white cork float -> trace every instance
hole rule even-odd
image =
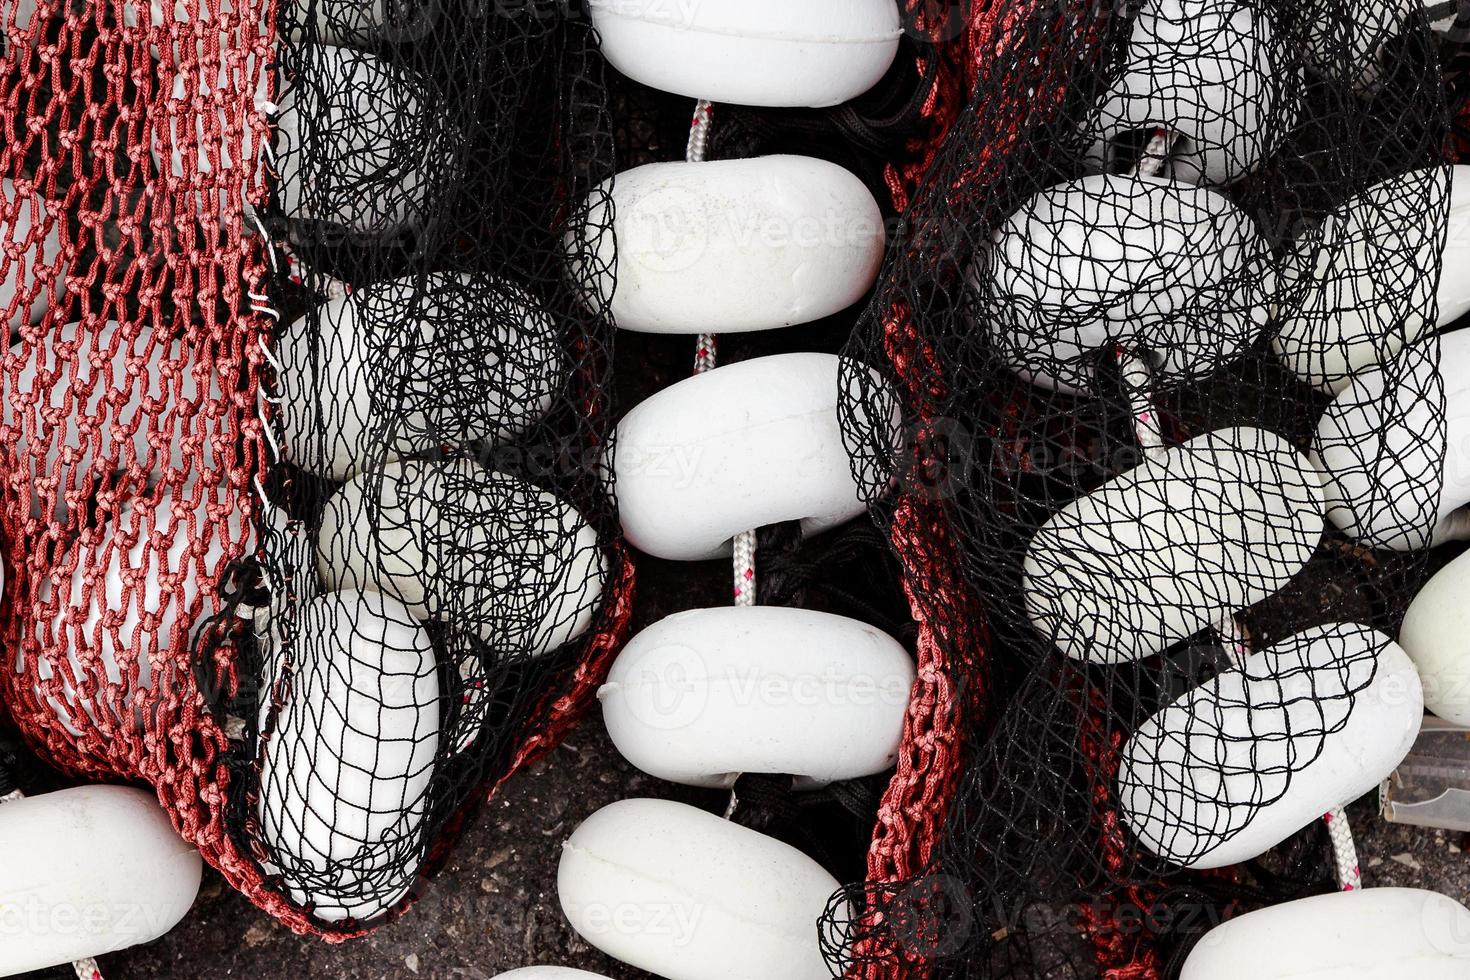
[[[701,609],[669,616],[635,636],[616,660],[599,695],[608,732],[622,756],[644,771],[666,781],[711,788],[731,788],[741,772],[792,775],[801,789],[880,773],[895,765],[915,674],[913,658],[897,641],[871,626],[835,615],[797,608],[757,606]]]
[[[693,807],[668,801],[637,799],[610,804],[587,819],[565,843],[558,874],[558,891],[562,908],[576,932],[588,943],[626,963],[670,980],[732,980],[781,977],[785,980],[830,980],[832,973],[822,954],[818,921],[838,887],[837,881],[814,861],[791,846]]]
[[[8,927],[0,947],[0,976],[13,976],[107,954],[158,939],[179,923],[192,906],[201,885],[203,863],[197,850],[180,838],[155,798],[140,790],[116,786],[85,786],[5,803],[0,810],[0,909],[6,910]]]
[[[1470,347],[1470,331],[1459,330],[1412,345],[1388,363],[1362,372],[1330,405],[1319,423],[1313,448],[1324,474],[1329,520],[1353,541],[1368,547],[1402,551],[1413,550],[1443,541],[1460,509],[1470,502]]]
[[[595,197],[597,211],[583,230],[586,240],[568,243],[574,251],[596,247],[585,273],[595,302],[609,301],[611,315],[619,328],[652,333],[746,332],[806,323],[842,311],[862,298],[875,280],[884,254],[883,214],[860,179],[835,164],[808,157],[783,155],[724,161],[652,163],[619,174]],[[610,221],[616,234],[601,234],[601,227]]]
[[[96,534],[84,534],[61,556],[62,567],[73,571],[40,580],[39,603],[59,607],[45,628],[43,643],[56,659],[40,658],[33,666],[38,682],[49,682],[59,672],[64,702],[44,694],[46,701],[70,733],[79,736],[83,728],[142,730],[145,720],[134,702],[157,685],[154,662],[170,662],[175,651],[191,643],[200,624],[216,610],[212,586],[223,576],[226,555],[247,551],[244,516],[229,507],[228,495],[219,489],[201,492],[191,486],[179,493],[164,487],[154,498],[129,501]],[[100,677],[87,667],[94,662],[101,666]]]
[[[1183,964],[1180,980],[1441,980],[1461,980],[1470,975],[1470,910],[1454,899],[1432,891],[1403,888],[1370,888],[1314,896],[1246,913],[1216,926],[1199,941]]]
[[[1365,626],[1343,624],[1312,628],[1246,658],[1150,717],[1124,746],[1118,778],[1119,806],[1125,823],[1143,846],[1178,864],[1197,869],[1219,868],[1255,858],[1323,815],[1375,788],[1405,758],[1420,730],[1424,703],[1419,677],[1407,654],[1386,636]]]
[[[1305,566],[1315,552],[1324,528],[1321,476],[1309,460],[1274,432],[1252,428],[1233,428],[1204,434],[1146,460],[1055,514],[1034,536],[1024,559],[1024,601],[1031,623],[1071,658],[1103,664],[1129,663],[1154,654],[1277,592]]]
[[[31,342],[25,352],[13,352],[6,370],[4,399],[0,399],[0,422],[10,428],[19,464],[28,469],[36,488],[32,508],[42,515],[64,520],[87,480],[105,478],[115,471],[136,467],[151,476],[189,470],[190,443],[202,443],[205,462],[213,464],[212,449],[202,435],[207,420],[193,415],[200,403],[222,399],[218,378],[210,371],[208,390],[201,389],[199,372],[190,349],[182,342],[143,326],[131,332],[110,321],[97,325],[65,324]],[[195,439],[159,439],[147,423],[158,405],[171,402],[179,419],[190,418],[201,427]]]
[[[1173,145],[1166,173],[1189,183],[1226,184],[1256,169],[1274,148],[1269,136],[1287,129],[1281,117],[1294,116],[1300,85],[1290,77],[1294,69],[1278,61],[1284,49],[1275,39],[1276,30],[1265,11],[1230,0],[1145,0],[1134,19],[1124,68],[1099,105],[1088,159],[1095,167],[1111,171],[1132,164],[1129,155],[1137,152],[1158,129],[1166,131]]]
[[[407,460],[356,476],[327,501],[317,535],[317,565],[323,585],[330,589],[360,589],[392,596],[416,619],[471,617],[483,640],[502,652],[536,657],[560,647],[581,635],[591,626],[603,588],[605,565],[595,530],[572,505],[509,474],[485,471],[470,461],[435,462]]]
[[[426,847],[422,832],[440,739],[440,684],[433,647],[421,625],[396,599],[378,593],[346,591],[324,594],[300,607],[289,673],[275,667],[280,707],[267,697],[261,703],[263,740],[258,811],[268,873],[284,872],[288,895],[322,921],[373,920],[404,900],[415,882],[418,864]]]
[[[702,0],[693,4],[670,3],[665,0],[591,0],[590,8],[602,51],[610,64],[633,79],[662,91],[720,102],[769,107],[829,107],[864,93],[880,80],[894,60],[902,31],[897,5],[891,0],[845,0],[841,3],[793,3],[788,0]]]
[[[518,969],[497,975],[493,980],[609,980],[604,975],[571,968],[556,966],[533,966]]]
[[[615,463],[617,496],[625,535],[634,546],[661,559],[688,561],[728,555],[731,538],[746,529],[797,519],[810,534],[840,525],[864,512],[867,506],[852,474],[838,416],[842,360],[831,354],[799,353],[764,357],[725,366],[681,381],[644,401],[627,414],[617,428]],[[898,408],[892,406],[895,427]]]
[[[518,435],[542,419],[566,381],[557,325],[539,302],[517,285],[480,274],[430,273],[425,279],[390,280],[359,289],[293,321],[274,345],[281,401],[278,413],[285,457],[315,475],[343,481],[368,464],[478,441],[496,444]],[[444,400],[444,389],[472,394],[474,401]],[[436,381],[449,375],[477,383],[448,385]]]
[[[367,235],[388,235],[421,223],[437,168],[446,165],[442,134],[432,120],[430,88],[425,78],[376,56],[330,45],[312,45],[301,69],[311,75],[311,85],[286,84],[278,97],[279,111],[274,121],[281,211],[285,217]]]
[[[1399,641],[1418,668],[1423,684],[1426,707],[1439,718],[1470,728],[1470,626],[1470,553],[1458,557],[1434,575],[1413,599],[1401,625]]]
[[[1392,358],[1427,331],[1450,324],[1470,310],[1470,178],[1470,166],[1418,171],[1380,182],[1329,213],[1316,233],[1300,241],[1285,261],[1281,285],[1294,299],[1279,310],[1279,330],[1272,343],[1283,363],[1306,383],[1335,395],[1346,389],[1354,375]],[[1405,221],[1407,210],[1430,210],[1448,197],[1450,239],[1441,244],[1435,221]],[[1437,292],[1419,270],[1438,266],[1441,270]],[[1431,298],[1437,309],[1437,317],[1429,317]]]
[[[1038,194],[1002,224],[970,276],[985,314],[980,319],[1002,359],[1019,375],[1043,387],[1069,392],[1090,391],[1100,356],[1118,347],[1150,362],[1160,384],[1201,377],[1245,350],[1265,328],[1273,279],[1268,247],[1252,219],[1219,193],[1170,180],[1146,177],[1097,175],[1057,185]]]

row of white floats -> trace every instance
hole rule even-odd
[[[808,610],[756,606],[700,609],[668,617],[639,633],[620,654],[599,694],[608,731],[621,755],[655,777],[691,786],[729,789],[744,772],[791,776],[798,791],[884,771],[895,764],[916,672],[911,657],[896,640],[858,621]],[[833,164],[796,155],[742,160],[650,164],[618,176],[611,189],[618,277],[591,284],[623,329],[670,334],[766,330],[806,323],[846,309],[867,294],[883,261],[884,231],[880,207],[859,179]],[[582,938],[622,961],[672,980],[720,980],[737,977],[829,978],[816,925],[840,884],[798,849],[684,804],[642,799],[614,803],[582,823],[565,845],[557,884],[562,909]],[[865,511],[839,430],[837,402],[842,363],[835,355],[802,353],[746,361],[699,374],[656,394],[624,416],[616,435],[616,488],[625,535],[635,547],[660,558],[685,562],[730,555],[732,537],[753,528],[798,519],[809,534],[837,526]],[[651,3],[593,3],[594,16],[608,61],[636,79],[681,95],[760,105],[832,105],[863,92],[883,75],[897,51],[900,15],[892,0],[815,5],[762,1],[693,4],[685,11]],[[509,973],[518,980],[568,980],[593,976],[553,966]]]

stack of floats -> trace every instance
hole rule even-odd
[[[946,389],[905,416],[921,433],[935,416],[974,440],[946,506],[993,634],[990,656],[1000,688],[993,727],[975,734],[965,780],[929,874],[970,876],[973,958],[948,960],[943,975],[990,976],[1010,933],[1018,959],[1052,939],[1013,921],[1068,887],[1102,905],[1209,879],[1180,873],[1247,863],[1377,786],[1407,754],[1421,726],[1430,674],[1452,672],[1451,638],[1464,621],[1410,614],[1398,643],[1360,613],[1292,607],[1307,564],[1329,548],[1416,551],[1400,564],[1411,583],[1425,546],[1463,536],[1463,333],[1436,334],[1466,311],[1464,250],[1444,243],[1445,214],[1465,214],[1462,173],[1436,165],[1435,90],[1407,68],[1391,81],[1339,77],[1343,38],[1361,12],[1202,0],[1151,0],[1124,14],[1069,25],[1068,97],[1047,98],[1048,16],[1024,14],[993,78],[1027,80],[1029,101],[982,81],[967,112],[998,114],[978,132],[1010,135],[991,186],[974,146],[947,144],[906,222],[939,256],[900,254],[879,295],[885,309],[901,307]],[[1325,978],[1358,970],[1465,972],[1470,946],[1414,940],[1424,894],[1404,900],[1355,886],[1352,866],[1341,869],[1349,892],[1329,903],[1264,910],[1220,940],[1233,952],[1215,959],[1206,939],[1184,976],[1217,978],[1250,943],[1296,944],[1303,955],[1246,974],[1276,977],[1319,963]],[[1427,118],[1398,145],[1356,147],[1372,129],[1361,103],[1394,83],[1375,108],[1419,98]],[[850,445],[882,444],[865,419],[889,394],[851,371]],[[1375,60],[1387,39],[1425,26],[1414,4],[1364,41]],[[1373,920],[1396,942],[1334,951],[1353,923]],[[874,331],[855,351],[881,364],[894,337]],[[1134,944],[1094,922],[1102,957]],[[1462,561],[1441,589],[1439,612],[1470,571]],[[1271,640],[1256,644],[1246,630],[1265,609]],[[949,255],[963,256],[963,284],[945,268]],[[1088,50],[1090,29],[1110,46]]]
[[[587,704],[624,621],[629,577],[600,464],[607,441],[611,330],[603,301],[573,274],[602,274],[601,184],[612,172],[606,105],[589,25],[577,21],[491,17],[451,29],[437,5],[294,3],[144,4],[128,1],[62,20],[59,9],[11,29],[7,57],[28,62],[44,52],[47,71],[4,78],[6,89],[56,82],[46,126],[29,126],[5,159],[41,158],[34,185],[4,181],[7,257],[0,274],[14,345],[3,368],[7,510],[8,710],[51,760],[72,773],[153,782],[163,807],[140,808],[136,791],[63,792],[0,807],[0,841],[40,860],[0,866],[0,901],[46,910],[87,896],[121,910],[146,901],[148,915],[71,933],[6,939],[0,974],[150,940],[182,917],[198,888],[201,855],[259,906],[297,930],[339,940],[361,934],[406,909],[491,781],[502,779],[554,742]],[[72,119],[72,68],[98,97]],[[70,216],[41,199],[62,174]],[[83,848],[75,836],[89,821],[106,828]],[[36,44],[41,29],[81,40]]]
[[[729,790],[742,772],[790,776],[797,791],[885,771],[895,764],[915,671],[912,657],[896,640],[859,621],[809,610],[754,606],[751,582],[736,579],[737,606],[687,611],[657,622],[628,643],[599,693],[612,742],[630,762],[656,777],[690,786]],[[863,298],[877,277],[884,251],[883,214],[859,179],[831,163],[795,155],[705,162],[651,163],[618,175],[612,187],[619,278],[609,304],[618,328],[660,334],[718,334],[795,327],[844,310]],[[617,427],[615,467],[620,520],[629,543],[648,554],[675,562],[730,557],[733,539],[754,528],[793,520],[813,535],[864,514],[838,423],[839,357],[799,352],[753,359],[698,373],[634,407]],[[839,883],[813,859],[784,843],[686,804],[644,799],[618,802],[589,817],[566,842],[557,884],[562,908],[580,936],[618,959],[671,980],[755,977],[830,978],[817,926]],[[760,106],[831,106],[863,93],[880,79],[893,62],[901,30],[893,0],[847,4],[701,3],[688,22],[667,22],[665,4],[593,5],[607,61],[637,81],[693,98]],[[630,922],[625,913],[663,908],[699,909],[688,935]],[[591,977],[559,967],[536,967],[506,975],[521,980]]]

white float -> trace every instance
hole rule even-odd
[[[1382,47],[1403,32],[1410,17],[1419,10],[1431,17],[1431,27],[1437,31],[1449,31],[1456,21],[1456,10],[1434,0],[1367,0],[1345,7],[1321,0],[1307,0],[1304,6],[1302,21],[1307,30],[1307,46],[1316,68],[1330,77],[1349,82],[1362,93],[1370,92],[1381,75]],[[1433,20],[1436,11],[1442,15]]]
[[[541,304],[521,287],[485,275],[444,273],[382,282],[355,291],[295,320],[274,345],[281,401],[278,413],[285,457],[311,473],[343,481],[365,466],[480,439],[496,444],[520,434],[549,412],[555,394],[566,383],[557,325]]]
[[[1220,674],[1149,718],[1125,744],[1118,776],[1119,807],[1125,823],[1142,844],[1164,858],[1192,869],[1219,868],[1255,858],[1321,816],[1375,788],[1406,756],[1420,731],[1424,702],[1419,678],[1407,654],[1386,636],[1365,626],[1343,624],[1309,629],[1247,658],[1241,665]]]
[[[106,954],[160,938],[184,918],[199,892],[203,866],[198,851],[179,837],[155,797],[136,789],[112,786],[84,786],[0,805],[0,925],[0,976],[12,976]]]
[[[434,169],[446,166],[445,120],[430,119],[431,94],[426,79],[375,56],[329,45],[312,45],[301,67],[305,84],[287,83],[279,96],[279,113],[275,119],[280,205],[285,217],[322,223],[365,234],[390,234],[423,221]]]
[[[588,283],[590,305],[608,302],[616,325],[633,331],[667,334],[728,333],[770,329],[813,321],[846,309],[866,295],[881,267],[885,236],[881,211],[871,193],[857,177],[835,164],[807,157],[782,155],[723,161],[652,163],[621,173],[593,194],[593,212],[578,238],[567,242],[568,253],[592,252],[577,278]],[[601,231],[611,220],[614,235]]]
[[[1221,194],[1169,180],[1129,176],[1096,175],[1049,188],[1036,195],[995,232],[994,245],[971,272],[971,282],[988,308],[983,320],[1001,357],[1021,376],[1042,386],[1069,392],[1089,390],[1100,353],[1118,347],[1150,361],[1163,382],[1201,377],[1241,352],[1260,334],[1268,319],[1267,301],[1274,280],[1268,246],[1249,217]]]
[[[793,775],[800,789],[884,772],[896,763],[915,674],[913,659],[895,639],[861,622],[813,610],[759,606],[700,609],[670,616],[637,634],[617,658],[599,695],[608,732],[622,755],[643,771],[664,780],[701,787],[729,788],[743,772]]]
[[[737,362],[691,377],[655,394],[629,412],[618,426],[614,444],[615,487],[625,536],[637,549],[667,560],[701,560],[728,554],[732,537],[751,528],[800,519],[805,533],[816,533],[851,520],[865,510],[865,501],[853,476],[837,413],[843,361],[832,354],[794,353]],[[889,405],[891,426],[897,430],[898,405]],[[873,373],[873,385],[883,385]]]
[[[721,102],[770,107],[831,107],[864,93],[881,79],[895,58],[902,31],[898,7],[894,0],[846,0],[840,3],[793,3],[788,0],[703,0],[693,3],[664,0],[591,0],[591,12],[603,55],[619,71],[658,90]]]
[[[569,642],[589,629],[602,594],[605,565],[595,530],[572,505],[511,475],[485,471],[466,459],[447,463],[408,460],[358,475],[326,502],[317,538],[317,565],[323,584],[330,589],[360,589],[394,596],[417,619],[442,618],[473,623],[482,638],[504,656],[540,656]]]
[[[60,219],[52,214],[45,200],[38,194],[23,195],[9,178],[0,181],[0,243],[6,247],[0,254],[0,313],[8,312],[7,327],[11,336],[24,325],[39,323],[49,307],[53,290],[59,303],[65,295],[68,269],[59,235]],[[7,254],[13,244],[19,251],[14,259]],[[38,231],[39,237],[27,247],[23,247]],[[30,295],[28,303],[23,292]]]
[[[1272,342],[1284,364],[1307,383],[1334,395],[1344,390],[1355,374],[1397,355],[1406,344],[1415,342],[1431,324],[1425,317],[1435,285],[1430,273],[1442,263],[1437,296],[1438,316],[1432,326],[1444,327],[1470,310],[1470,248],[1465,237],[1470,230],[1470,167],[1454,167],[1449,191],[1444,170],[1417,171],[1379,183],[1326,216],[1319,233],[1301,241],[1286,260],[1282,280],[1283,293],[1301,297],[1279,312],[1279,332]],[[1436,225],[1425,215],[1449,194],[1449,243],[1441,250]]]
[[[297,614],[294,641],[280,654],[290,658],[290,678],[272,730],[266,730],[260,777],[260,834],[269,854],[267,873],[283,873],[287,893],[322,921],[371,920],[404,900],[414,882],[425,846],[422,825],[429,806],[428,791],[440,742],[440,688],[434,652],[427,634],[398,601],[382,594],[350,592],[327,593],[303,605]],[[272,715],[270,700],[262,699],[262,726]],[[283,677],[280,664],[270,676]],[[306,868],[311,885],[301,884]]]
[[[1257,8],[1230,0],[1146,0],[1134,21],[1126,63],[1118,80],[1100,102],[1088,161],[1108,171],[1133,162],[1119,156],[1137,152],[1157,128],[1165,128],[1176,139],[1164,172],[1186,182],[1223,184],[1253,171],[1274,148],[1269,141],[1287,130],[1300,90],[1298,72],[1272,58],[1295,41],[1275,39],[1270,17]]]
[[[1470,978],[1470,911],[1453,899],[1431,891],[1399,888],[1373,888],[1319,895],[1250,912],[1216,926],[1190,951],[1179,980],[1447,980]]]
[[[203,620],[217,610],[217,586],[228,555],[244,553],[245,517],[239,510],[228,511],[230,495],[225,487],[203,492],[188,487],[181,496],[170,487],[159,491],[156,502],[125,503],[99,535],[82,537],[65,551],[61,567],[75,567],[56,593],[52,577],[43,577],[38,584],[39,603],[55,602],[60,606],[40,640],[53,659],[42,657],[35,662],[36,689],[72,735],[81,735],[83,711],[93,726],[142,730],[145,723],[142,707],[133,703],[137,694],[155,689],[155,660],[171,661],[177,652],[188,648]],[[64,703],[44,694],[44,686],[61,668]],[[211,511],[229,514],[223,521],[212,516]],[[100,663],[100,677],[90,665]]]
[[[839,887],[835,879],[810,858],[782,842],[689,806],[662,800],[636,799],[610,804],[587,819],[565,844],[558,875],[559,902],[571,925],[587,942],[623,962],[671,980],[741,980],[779,977],[783,980],[830,980],[833,974],[822,956],[818,921]]]
[[[0,421],[9,428],[20,465],[29,468],[33,483],[53,478],[59,482],[54,496],[33,498],[38,514],[63,521],[71,510],[66,495],[79,488],[89,474],[103,475],[135,464],[151,474],[198,469],[200,462],[186,458],[186,451],[197,446],[207,467],[215,465],[208,435],[215,424],[200,410],[206,400],[200,390],[193,351],[143,326],[131,332],[110,321],[84,330],[82,324],[66,324],[34,339],[23,362],[12,352],[5,369],[4,397],[0,399]],[[222,399],[217,376],[211,371],[208,401],[217,402]],[[153,417],[165,424],[164,432],[154,431]]]
[[[1383,365],[1360,373],[1329,407],[1318,425],[1313,451],[1326,477],[1327,517],[1352,540],[1369,547],[1408,551],[1435,543],[1438,527],[1455,511],[1470,502],[1470,330],[1460,330],[1423,341],[1404,350],[1386,370]]]
[[[1150,656],[1279,591],[1313,556],[1324,529],[1321,475],[1312,464],[1276,433],[1254,428],[1235,428],[1206,433],[1146,461],[1056,513],[1034,536],[1024,559],[1024,599],[1030,621],[1070,657],[1102,664],[1128,663]]]
[[[1399,641],[1417,667],[1423,683],[1426,708],[1441,719],[1470,728],[1470,552],[1455,559],[1432,577],[1413,600],[1403,620]]]
[[[609,980],[603,975],[561,966],[533,966],[510,971],[496,976],[493,980]]]

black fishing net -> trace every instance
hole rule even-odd
[[[611,331],[596,293],[567,270],[611,282],[609,230],[588,225],[613,165],[607,99],[589,25],[576,9],[532,4],[503,9],[470,3],[345,4],[311,1],[279,4],[269,198],[253,216],[274,247],[269,298],[275,321],[262,395],[270,450],[259,483],[258,552],[233,568],[225,585],[232,602],[199,645],[201,671],[237,656],[240,685],[215,705],[244,725],[233,758],[228,833],[265,876],[261,904],[299,928],[345,937],[407,907],[466,815],[494,784],[570,724],[626,617],[626,573],[602,462],[607,443]]]
[[[1263,2],[1147,0],[1133,5],[1010,3],[990,11],[978,80],[922,182],[850,355],[887,378],[880,389],[864,368],[848,372],[844,420],[855,468],[886,527],[913,500],[933,509],[958,551],[955,580],[910,581],[922,620],[954,623],[976,602],[976,633],[943,633],[952,663],[977,659],[984,714],[966,731],[964,774],[927,872],[915,881],[853,887],[860,914],[839,956],[854,976],[891,976],[889,963],[918,961],[936,977],[1168,976],[1192,941],[1227,912],[1332,887],[1333,866],[1321,815],[1367,790],[1397,762],[1417,726],[1413,669],[1391,643],[1437,523],[1447,515],[1444,393],[1435,331],[1463,311],[1436,302],[1452,187],[1440,153],[1447,134],[1436,34],[1415,5]],[[893,390],[905,395],[904,439],[870,425]],[[1386,709],[1390,680],[1407,692]]]

